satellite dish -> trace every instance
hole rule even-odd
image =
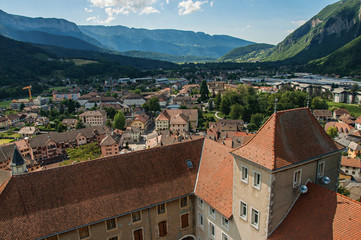
[[[299,189],[299,191],[303,194],[307,192],[308,190],[307,186],[305,185],[301,185]]]
[[[322,183],[326,185],[330,183],[330,178],[326,176],[324,177],[323,177],[321,181],[322,181]]]

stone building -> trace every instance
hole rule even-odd
[[[80,120],[87,126],[103,126],[106,124],[107,118],[106,112],[103,110],[97,110],[93,111],[87,111],[79,115]]]
[[[208,139],[201,139],[114,156],[94,160],[54,169],[12,176],[0,188],[0,222],[0,234],[3,239],[109,239],[113,240],[126,239],[134,240],[153,239],[191,240],[208,239],[236,240],[247,239],[359,239],[361,235],[361,204],[336,193],[340,161],[341,149],[327,135],[309,110],[304,108],[274,113],[252,140],[240,148],[232,149]]]

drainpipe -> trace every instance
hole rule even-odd
[[[152,240],[152,232],[151,223],[150,208],[148,208],[148,212],[149,224],[150,238],[150,240]]]

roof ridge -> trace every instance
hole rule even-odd
[[[273,168],[276,169],[276,154],[275,150],[276,151],[275,147],[276,145],[275,140],[276,142],[276,134],[277,136],[276,132],[277,126],[276,127],[278,117],[277,112],[277,110],[274,114],[275,121],[274,125],[273,134],[273,140],[271,144],[273,145],[271,149],[271,150],[273,154],[272,159],[273,157]]]

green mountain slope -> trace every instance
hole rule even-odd
[[[207,57],[186,56],[180,56],[164,54],[156,52],[135,51],[128,51],[120,53],[120,54],[125,56],[150,59],[156,60],[173,62],[177,63],[192,62],[200,62],[215,61],[216,59],[217,58]]]
[[[343,0],[328,6],[302,26],[289,35],[286,39],[277,45],[273,50],[269,56],[265,56],[263,60],[271,61],[287,60],[296,63],[306,63],[311,60],[324,57],[348,43],[359,36],[361,33],[361,27],[360,23],[361,15],[360,10],[361,0]]]
[[[253,62],[261,60],[264,55],[271,50],[274,46],[275,45],[265,44],[254,44],[243,47],[236,48],[232,50],[225,55],[218,59],[220,61],[225,61],[244,62]]]
[[[345,76],[348,75],[353,76],[357,75],[361,76],[361,35],[359,37],[331,54],[323,58],[315,60],[309,63],[307,67],[308,67],[310,71],[317,72],[323,74],[337,74]]]

